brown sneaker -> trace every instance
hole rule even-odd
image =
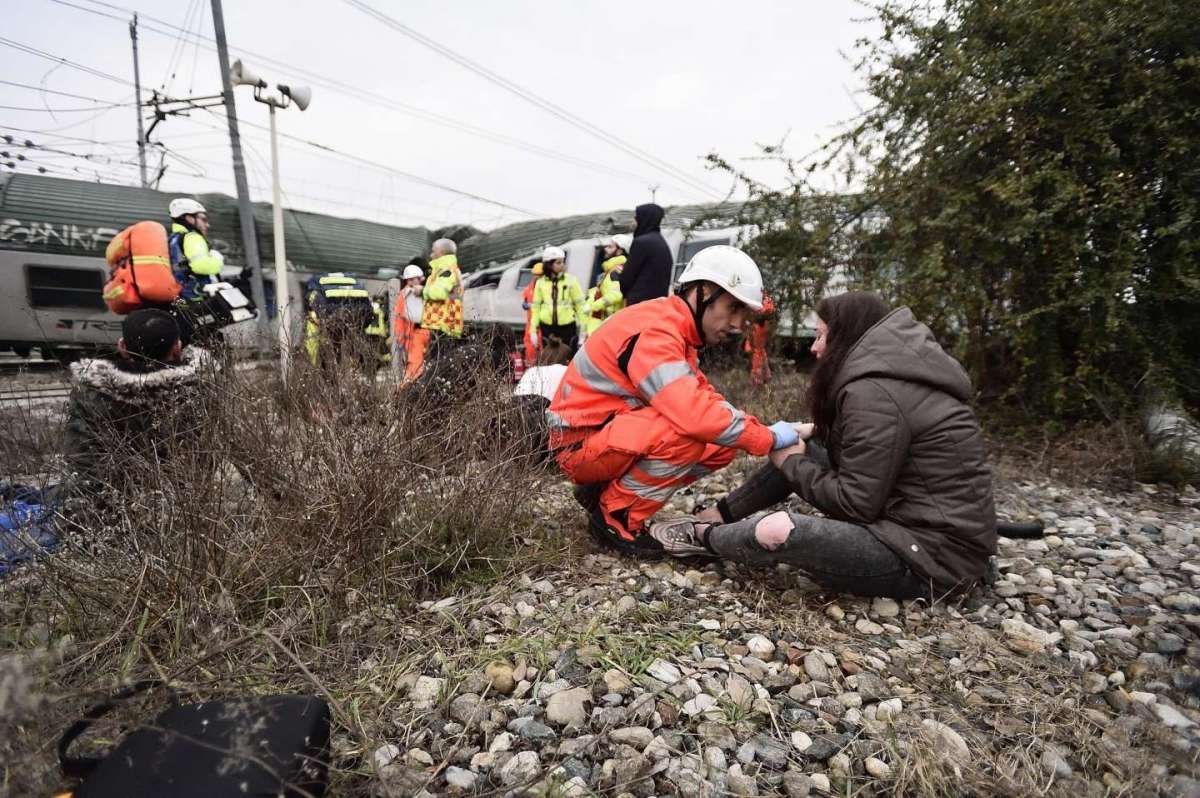
[[[708,549],[695,532],[697,523],[702,523],[695,516],[688,515],[669,520],[652,523],[649,528],[649,535],[661,545],[664,552],[674,557],[683,558],[698,556],[714,557],[713,552]]]

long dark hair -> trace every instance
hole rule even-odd
[[[821,299],[816,308],[817,315],[828,327],[825,349],[810,377],[807,399],[812,419],[816,426],[818,436],[828,436],[836,415],[834,397],[831,390],[835,379],[850,351],[863,335],[890,312],[888,305],[877,294],[862,292],[851,292]]]

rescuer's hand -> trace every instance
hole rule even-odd
[[[530,332],[530,340],[533,347],[536,348],[539,346],[539,336],[538,331],[539,330],[535,329]]]
[[[797,425],[797,429],[800,439],[806,441],[812,437],[815,429],[815,424],[811,423],[801,423]]]
[[[774,439],[772,449],[772,451],[792,446],[798,443],[800,439],[798,425],[791,422],[783,421],[778,421],[769,427]]]

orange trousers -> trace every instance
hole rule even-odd
[[[642,533],[646,521],[656,513],[679,488],[728,465],[738,453],[736,449],[703,442],[681,434],[653,407],[645,407],[616,416],[605,426],[595,430],[570,430],[552,435],[551,446],[557,450],[556,459],[566,476],[577,484],[608,483],[601,495],[600,506],[607,523],[623,537],[630,540]]]
[[[532,329],[532,310],[528,310],[523,340],[524,350],[524,363],[526,368],[532,368],[537,365],[536,361],[538,353],[538,347],[534,345],[531,335]]]
[[[401,318],[397,323],[395,331],[398,337],[399,342],[405,352],[405,371],[404,378],[405,382],[417,379],[423,370],[424,360],[431,336],[430,331]]]

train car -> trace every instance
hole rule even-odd
[[[44,356],[67,360],[86,352],[113,347],[120,334],[121,317],[109,312],[100,294],[108,275],[103,253],[110,239],[125,226],[149,218],[170,226],[165,209],[172,198],[185,195],[138,188],[23,174],[0,175],[0,277],[5,283],[0,295],[0,348],[28,358],[36,349]],[[413,256],[427,252],[432,235],[424,228],[407,228],[284,209],[294,331],[298,337],[304,308],[304,284],[313,274],[344,270],[362,278],[373,293],[386,294],[386,276]],[[235,199],[221,194],[194,195],[207,209],[211,222],[210,243],[227,257],[222,278],[240,285],[250,294],[242,272],[244,261]],[[271,206],[254,204],[255,220],[269,317],[275,319]],[[226,328],[227,336],[234,344],[248,342],[253,334],[252,321]]]

